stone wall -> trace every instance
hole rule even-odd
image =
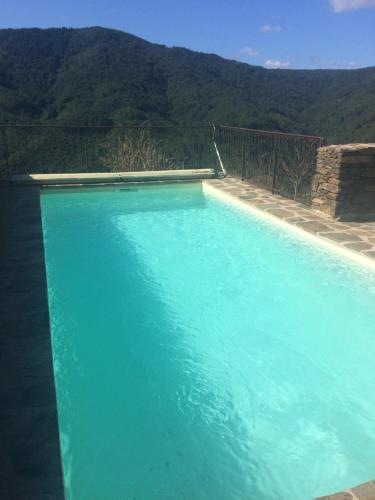
[[[359,144],[335,145],[323,147],[318,149],[317,167],[312,186],[312,204],[313,208],[339,220],[354,221],[375,221],[375,143],[371,144]]]

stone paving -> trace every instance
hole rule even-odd
[[[352,222],[340,222],[322,214],[296,201],[284,198],[239,179],[231,177],[220,179],[207,180],[204,182],[227,194],[231,195],[246,203],[310,233],[321,239],[365,257],[375,259],[375,222],[366,223]]]
[[[325,496],[315,500],[375,500],[375,481],[371,481],[352,488],[348,490],[331,495]]]

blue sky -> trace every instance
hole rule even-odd
[[[0,27],[55,27],[60,26],[79,27],[97,25],[115,28],[135,34],[150,41],[172,46],[181,46],[204,52],[215,53],[227,58],[238,59],[248,63],[270,67],[301,68],[348,68],[375,66],[375,0],[163,0],[0,0]]]

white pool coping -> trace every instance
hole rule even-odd
[[[209,182],[202,181],[204,191],[213,196],[235,206],[241,209],[275,224],[304,238],[309,240],[313,243],[327,248],[337,253],[371,269],[375,271],[375,260],[369,257],[364,256],[353,250],[348,249],[325,239],[316,234],[311,233],[280,218],[275,215],[264,211],[256,207],[249,202],[243,201],[234,194],[227,193],[209,183]]]
[[[217,175],[213,169],[205,169],[184,169],[174,170],[131,172],[92,173],[75,173],[53,174],[41,174],[13,175],[11,179],[12,183],[16,185],[29,185],[27,184],[37,185],[82,184],[88,184],[108,182],[108,183],[121,182],[129,182],[137,180],[143,181],[154,180],[177,180],[200,179],[206,179],[213,178]]]

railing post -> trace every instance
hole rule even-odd
[[[212,124],[212,134],[211,139],[213,147],[216,153],[216,129],[215,124]],[[216,168],[217,162],[215,162],[215,170],[217,175],[220,169],[220,161],[219,164],[219,168]]]
[[[9,165],[9,160],[8,156],[9,156],[7,143],[6,136],[5,127],[1,127],[1,134],[3,146],[4,156],[5,169],[4,178],[8,180],[10,178]],[[0,174],[0,178],[2,177]]]
[[[84,129],[83,133],[84,137],[84,141],[85,157],[86,168],[86,172],[88,172],[88,159],[87,142],[87,133]]]
[[[221,171],[221,174],[225,177],[226,177],[227,173],[222,161],[220,152],[216,143],[216,136],[215,138],[216,132],[216,127],[217,126],[213,125],[213,137],[212,137],[214,149],[216,153]],[[217,173],[219,174],[219,170]]]
[[[274,194],[276,189],[276,179],[277,167],[276,163],[277,147],[277,142],[278,140],[276,136],[272,139],[274,139],[274,149],[272,157],[273,165],[272,187],[272,194]]]
[[[241,175],[241,180],[244,181],[245,161],[245,132],[243,132],[242,145],[242,158]]]

